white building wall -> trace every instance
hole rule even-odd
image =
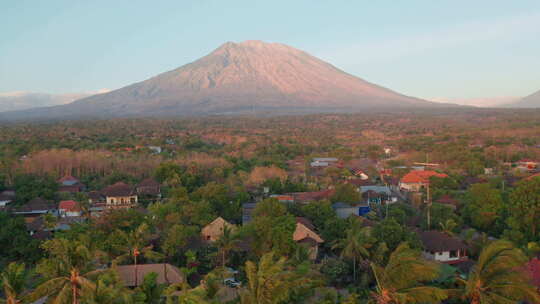
[[[435,254],[431,254],[430,252],[423,251],[423,257],[429,260],[433,260],[441,262],[447,262],[460,260],[459,252],[456,257],[450,257],[450,251],[439,252],[435,252]]]

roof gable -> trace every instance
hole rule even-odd
[[[227,227],[230,229],[235,229],[236,227],[225,220],[221,217],[217,217],[216,219],[207,225],[202,228],[201,233],[204,235],[220,235],[222,234],[225,227]]]
[[[297,220],[296,227],[296,228],[293,234],[293,240],[298,242],[308,238],[312,239],[318,243],[323,243],[324,241],[319,235],[305,225],[300,221]]]

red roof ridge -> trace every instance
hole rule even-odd
[[[406,183],[429,183],[429,179],[434,176],[437,177],[443,178],[448,177],[448,175],[434,171],[430,170],[421,171],[415,170],[406,174],[406,175],[402,177],[401,182]]]
[[[60,201],[59,205],[59,209],[62,209],[68,211],[80,211],[79,203],[73,200],[66,200],[64,201]]]

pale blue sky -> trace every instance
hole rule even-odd
[[[459,1],[410,0],[366,1],[254,1],[180,1],[116,0],[112,1],[0,0],[0,92],[25,91],[59,93],[93,91],[105,88],[115,89],[150,77],[192,61],[210,52],[226,41],[260,40],[284,43],[301,49],[321,58],[354,75],[406,94],[424,98],[474,98],[492,96],[524,96],[540,89],[540,1],[476,0]]]

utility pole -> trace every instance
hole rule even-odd
[[[430,212],[431,206],[430,187],[430,185],[428,182],[427,187],[427,226],[429,231],[431,227],[431,216]]]

